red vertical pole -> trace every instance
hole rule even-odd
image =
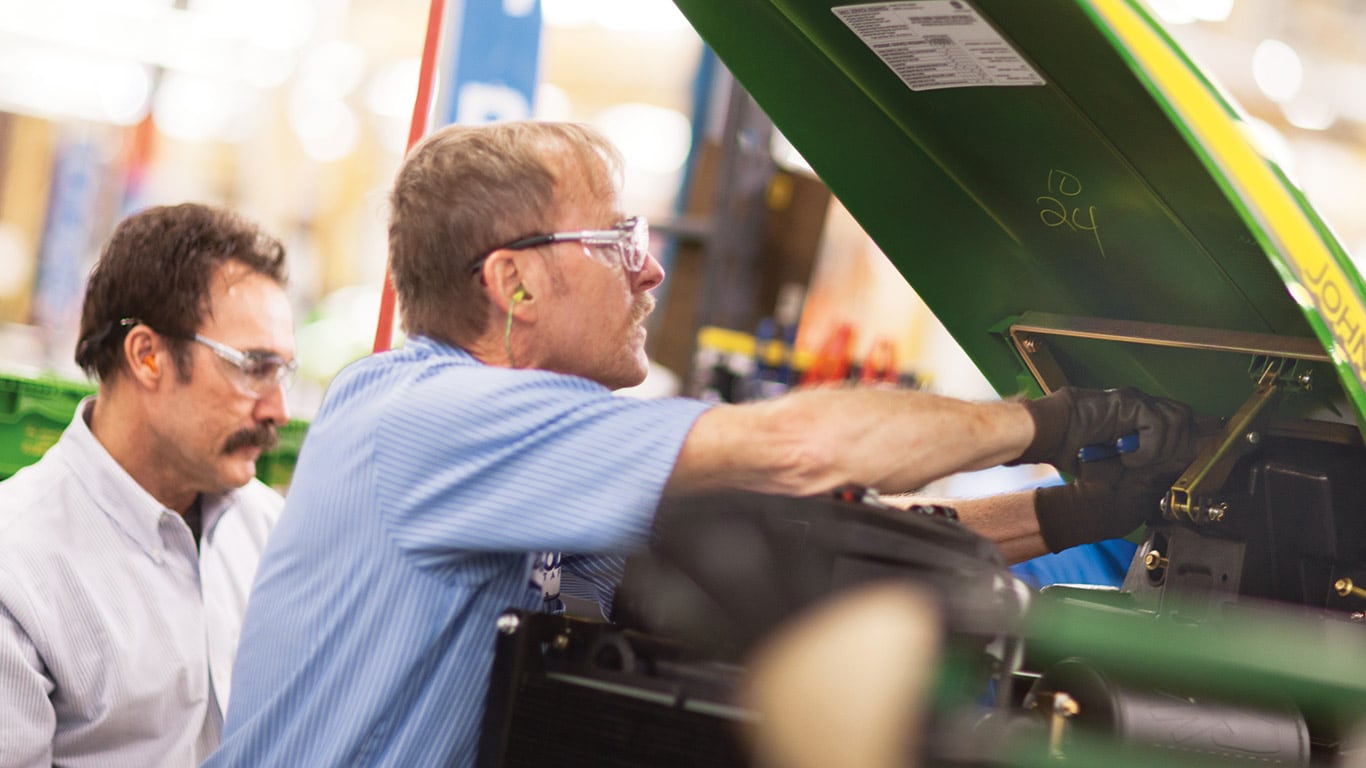
[[[407,149],[411,149],[426,133],[428,112],[430,111],[432,87],[435,75],[435,64],[440,44],[445,0],[431,0],[426,34],[420,68],[418,87],[411,120]],[[392,341],[395,298],[391,277],[386,268],[376,333],[372,352],[381,352],[389,349]]]

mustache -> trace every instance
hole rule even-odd
[[[225,441],[223,450],[224,454],[234,452],[245,447],[258,447],[265,451],[273,450],[278,444],[278,436],[275,424],[265,423],[252,428],[246,428],[234,433]]]
[[[632,307],[632,325],[639,325],[644,322],[653,311],[656,305],[656,300],[652,294],[648,293],[643,293],[637,295]]]

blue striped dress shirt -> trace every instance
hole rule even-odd
[[[258,559],[283,502],[278,493],[256,481],[228,495],[201,498],[203,529],[199,553],[182,516],[162,506],[125,472],[92,434],[83,417],[94,400],[86,399],[57,443],[37,462],[0,484],[0,766],[85,766],[105,768],[197,765],[216,746],[230,687],[231,664]]]
[[[566,593],[574,582],[609,600],[620,559],[590,556],[628,552],[644,545],[660,495],[688,431],[707,405],[690,399],[632,400],[582,378],[546,372],[483,366],[464,351],[416,337],[405,348],[354,362],[334,380],[302,448],[284,513],[268,547],[250,598],[222,745],[208,766],[469,766],[474,760],[494,646],[495,617],[507,607],[547,607],[544,552],[586,553],[563,558]]]

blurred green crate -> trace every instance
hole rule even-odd
[[[70,421],[77,405],[82,398],[94,392],[94,387],[50,378],[32,379],[0,375],[0,478],[8,477],[23,467],[36,462],[57,440]]]
[[[91,385],[50,378],[28,378],[0,374],[0,480],[8,477],[24,467],[37,461],[58,439],[71,420],[80,400],[96,391]],[[283,492],[289,485],[308,423],[300,420],[292,420],[279,429],[279,444],[275,449],[262,455],[257,462],[257,475],[263,482]]]
[[[262,454],[257,461],[257,476],[261,481],[283,493],[288,489],[308,425],[307,421],[291,420],[278,429],[279,442],[277,446],[270,451]]]

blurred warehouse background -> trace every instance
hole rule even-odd
[[[0,0],[0,368],[21,374],[80,377],[70,360],[84,277],[114,222],[129,211],[152,204],[196,200],[229,205],[262,222],[290,247],[304,379],[292,394],[297,415],[306,420],[326,383],[341,366],[371,349],[385,259],[385,192],[405,148],[430,3],[419,0]],[[535,85],[525,97],[501,87],[470,91],[477,110],[438,103],[433,121],[531,117],[585,121],[599,126],[621,146],[628,162],[627,209],[648,216],[671,240],[658,246],[676,279],[665,285],[652,350],[666,369],[664,391],[686,385],[697,329],[705,320],[755,332],[754,319],[776,314],[801,325],[796,347],[814,351],[840,327],[857,328],[852,355],[890,342],[899,367],[930,387],[966,396],[992,395],[892,267],[777,138],[765,143],[768,216],[789,239],[775,246],[779,261],[752,261],[758,285],[744,297],[749,314],[706,304],[707,259],[728,258],[712,236],[728,233],[706,211],[745,176],[722,152],[736,136],[738,101],[684,18],[668,0],[500,0],[453,0],[446,14],[466,52],[526,66]],[[1149,0],[1153,14],[1246,112],[1261,145],[1303,189],[1351,252],[1366,254],[1366,219],[1359,199],[1366,173],[1366,7],[1362,0]],[[478,26],[494,17],[522,31],[499,38]],[[453,43],[441,58],[442,77],[452,78],[461,53]]]

